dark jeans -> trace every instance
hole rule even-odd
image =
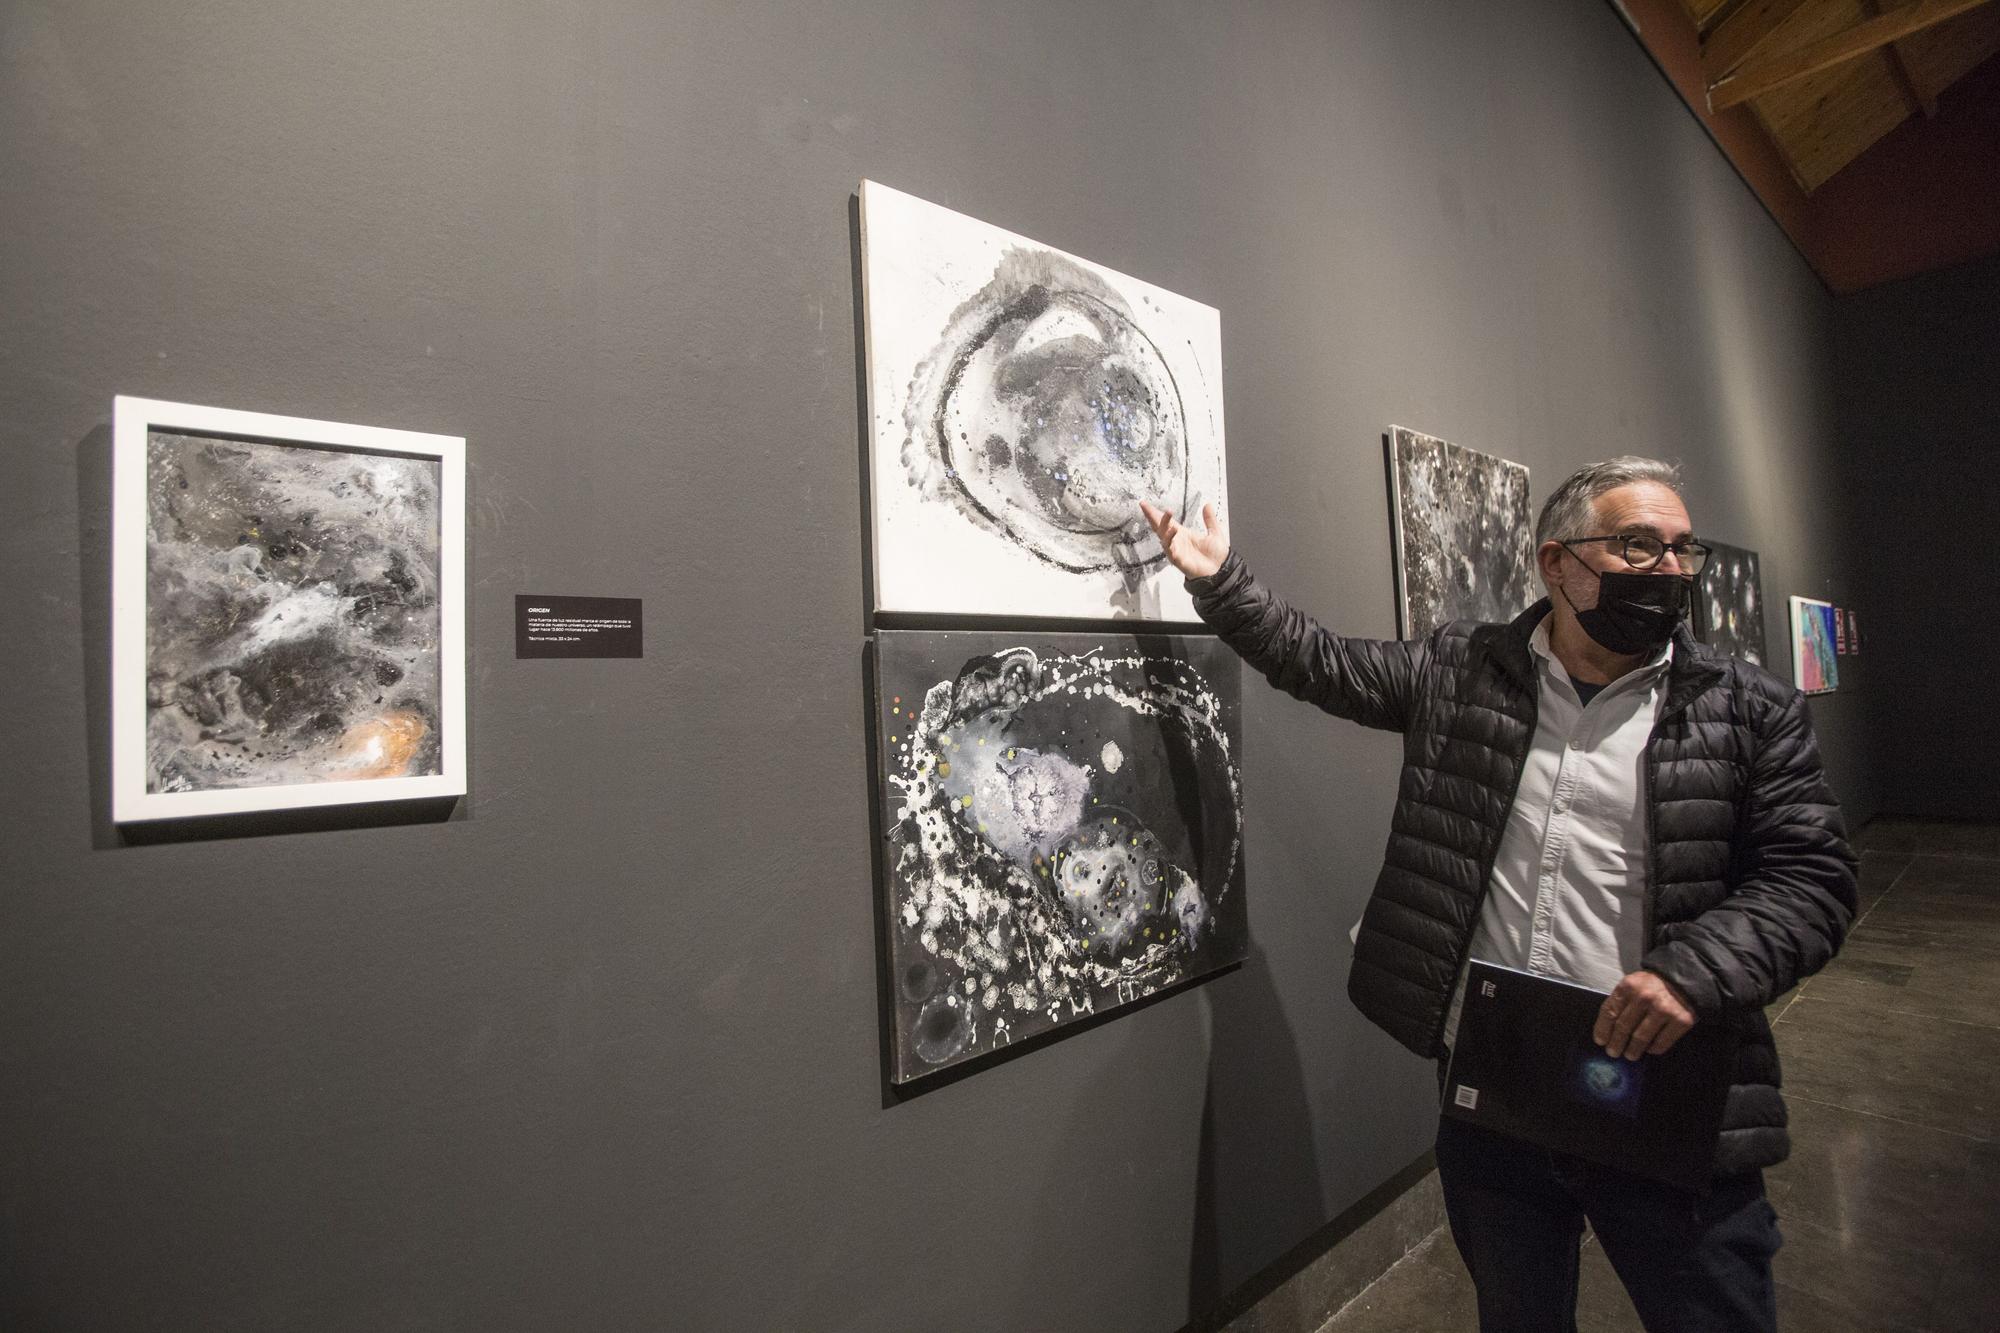
[[[1649,1333],[1771,1333],[1776,1327],[1771,1260],[1781,1242],[1760,1172],[1720,1178],[1706,1197],[1542,1148],[1442,1116],[1436,1142],[1437,1163],[1452,1234],[1477,1288],[1481,1333],[1575,1333],[1580,1237],[1587,1218]]]

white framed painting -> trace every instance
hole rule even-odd
[[[1794,595],[1789,598],[1795,686],[1809,695],[1829,693],[1838,689],[1836,609],[1831,603]]]
[[[465,442],[462,438],[121,396],[114,411],[112,754],[113,818],[124,822],[461,795],[465,792],[464,553]]]
[[[869,180],[860,186],[864,303],[871,431],[875,601],[877,611],[1196,621],[1191,600],[1138,509],[1146,499],[1197,525],[1204,503],[1222,510],[1226,501],[1220,319],[1216,309]]]

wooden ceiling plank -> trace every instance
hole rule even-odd
[[[1892,74],[1905,98],[1910,104],[1913,112],[1920,112],[1928,119],[1935,117],[1938,109],[1935,92],[1928,89],[1919,82],[1916,72],[1897,43],[1891,42],[1884,47]],[[1878,16],[1884,12],[1881,0],[1863,0],[1864,6],[1871,15]]]
[[[1701,43],[1701,58],[1707,82],[1713,86],[1759,52],[1807,0],[1748,0],[1726,16]]]
[[[1915,110],[1920,111],[1927,119],[1934,118],[1938,113],[1936,94],[1920,83],[1914,71],[1898,46],[1892,42],[1885,47],[1895,74]]]
[[[1749,104],[1792,162],[1802,188],[1810,193],[1911,114],[1905,97],[1895,81],[1885,55],[1878,52],[1794,82]]]
[[[1919,0],[1862,22],[1794,51],[1751,62],[1709,88],[1710,111],[1719,111],[1746,102],[1782,86],[1827,69],[1981,5],[1991,0]]]
[[[2000,5],[1990,5],[1918,33],[1896,44],[1921,89],[1940,94],[2000,50]]]

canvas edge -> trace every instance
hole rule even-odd
[[[882,408],[878,389],[875,341],[872,254],[869,238],[870,200],[888,188],[864,176],[857,187],[858,242],[860,251],[862,348],[865,386],[864,416],[867,423],[868,470],[867,521],[870,534],[870,568],[867,573],[873,608],[883,609],[884,543],[882,496],[882,458],[877,435],[877,414]]]
[[[881,823],[875,833],[880,861],[874,892],[881,911],[881,947],[886,973],[881,1020],[888,1059],[889,1084],[900,1088],[924,1076],[924,1072],[909,1069],[901,1022],[896,887],[896,867],[889,853],[892,830],[898,825],[889,796],[890,777],[894,766],[894,750],[889,744],[885,705],[890,688],[885,669],[888,644],[918,631],[902,631],[878,628],[867,637],[873,672],[872,724],[879,761],[874,772],[871,799]]]
[[[465,438],[124,395],[113,396],[112,637],[112,823],[117,824],[277,810],[463,796],[467,790],[464,624]],[[241,435],[305,447],[357,449],[435,459],[440,463],[440,653],[453,659],[441,662],[442,773],[419,777],[166,793],[145,790],[144,750],[146,514],[145,507],[146,444],[155,427],[190,433]]]
[[[1392,565],[1397,607],[1397,637],[1405,642],[1411,638],[1411,619],[1408,594],[1402,501],[1398,460],[1398,437],[1412,433],[1408,429],[1391,423],[1383,436],[1390,497],[1390,526]]]

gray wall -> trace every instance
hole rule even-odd
[[[1996,606],[2000,601],[2000,390],[2000,257],[1841,298],[1834,314],[1841,457],[1845,472],[1846,530],[1855,551],[1856,606],[1863,632],[1862,663],[1877,684],[1868,697],[1869,756],[1887,810],[1906,815],[1991,820],[2000,817],[2000,714],[1991,705]]]
[[[0,1322],[9,1327],[703,1327],[1171,1330],[1423,1152],[1431,1134],[1431,1071],[1359,1020],[1343,997],[1347,944],[1385,840],[1398,745],[1258,689],[1246,704],[1253,959],[1233,975],[898,1105],[881,1088],[862,663],[864,581],[850,193],[864,174],[1209,302],[1223,309],[1232,503],[1240,547],[1270,582],[1348,633],[1394,633],[1380,432],[1394,421],[1529,463],[1540,494],[1574,464],[1632,448],[1683,457],[1699,526],[1762,552],[1767,594],[1842,592],[1822,536],[1832,488],[1824,293],[1605,5],[1513,4],[914,3],[128,3],[15,1],[0,11],[0,533],[8,579],[5,867],[0,932]],[[117,391],[468,436],[471,466],[472,792],[451,819],[138,844],[103,822],[108,414]],[[515,662],[510,598],[527,591],[644,596],[651,641],[643,663]],[[1836,779],[1861,781],[1854,695],[1814,704]]]

